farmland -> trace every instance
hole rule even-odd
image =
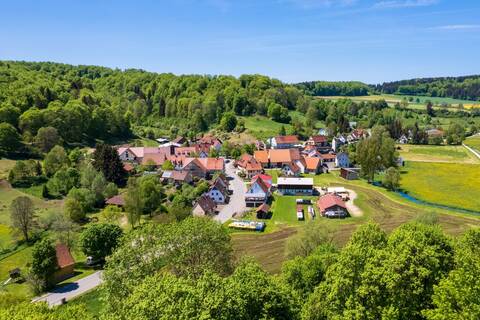
[[[476,107],[480,107],[480,103],[477,101],[473,101],[457,99],[438,97],[418,96],[414,96],[386,94],[380,95],[356,96],[353,97],[335,96],[323,96],[318,98],[332,100],[344,99],[347,98],[359,102],[364,101],[385,100],[388,104],[392,106],[397,103],[401,103],[405,98],[409,103],[409,108],[416,109],[424,109],[427,101],[431,101],[435,105],[440,105],[444,104],[452,106],[448,109],[456,110],[461,103],[465,109],[470,109]]]
[[[480,165],[455,163],[408,162],[402,173],[401,187],[412,196],[421,200],[439,204],[449,206],[478,211],[480,207],[480,189],[477,182],[480,181]]]
[[[462,146],[446,146],[424,145],[408,145],[398,145],[399,150],[399,154],[404,160],[409,161],[436,162],[463,163],[480,163],[479,159]]]

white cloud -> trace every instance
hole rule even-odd
[[[383,1],[379,1],[374,4],[374,8],[400,8],[417,7],[430,6],[435,4],[439,1],[437,0],[381,0]]]
[[[439,26],[431,28],[431,29],[438,30],[463,30],[480,29],[480,25],[476,24],[457,24],[453,25],[447,25]]]

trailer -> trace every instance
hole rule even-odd
[[[267,223],[259,221],[241,220],[233,220],[228,226],[228,227],[236,229],[245,230],[257,231],[260,232],[265,230],[266,224]]]
[[[310,216],[312,219],[312,221],[315,217],[315,212],[312,206],[308,206],[308,212]]]
[[[296,213],[298,221],[299,220],[304,220],[303,206],[299,205],[297,207]]]

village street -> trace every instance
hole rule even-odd
[[[229,203],[222,207],[219,212],[214,218],[216,220],[223,223],[230,219],[236,213],[242,212],[246,210],[245,199],[245,194],[247,190],[246,186],[243,180],[235,173],[235,169],[233,165],[233,161],[229,161],[226,165],[226,174],[230,181],[230,188],[233,192],[230,198]]]
[[[71,283],[56,288],[44,295],[36,298],[31,301],[34,302],[39,302],[43,301],[48,303],[49,306],[54,306],[62,304],[62,299],[70,300],[93,289],[98,286],[102,283],[101,275],[103,271],[98,271],[88,276]]]

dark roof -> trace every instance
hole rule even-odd
[[[63,268],[75,264],[75,261],[72,256],[67,246],[63,244],[57,244],[55,248],[56,252],[57,264],[59,268]]]
[[[216,206],[215,202],[207,195],[206,196],[205,194],[200,197],[197,200],[196,204],[197,204],[206,212],[213,212]]]
[[[258,207],[256,211],[257,213],[260,212],[268,213],[270,210],[270,206],[268,204],[264,203]]]

